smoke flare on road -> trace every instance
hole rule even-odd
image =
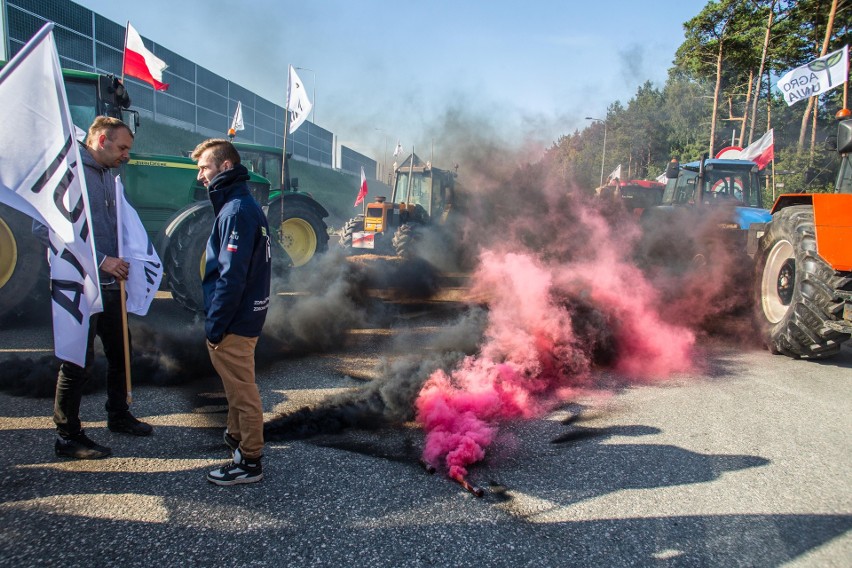
[[[417,417],[427,434],[422,458],[432,466],[444,466],[451,477],[467,475],[467,466],[484,458],[486,448],[494,441],[500,421],[539,416],[574,394],[595,386],[591,371],[601,343],[612,342],[612,367],[636,381],[645,381],[690,369],[694,335],[687,329],[665,323],[655,309],[656,296],[639,271],[603,247],[596,258],[576,263],[547,265],[529,253],[484,252],[473,286],[489,296],[489,316],[484,343],[476,355],[465,357],[450,373],[438,369],[428,378],[416,401]],[[583,335],[578,334],[572,316],[570,298],[582,298],[592,303],[598,312],[600,327],[586,326]]]

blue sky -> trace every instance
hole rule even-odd
[[[445,0],[415,2],[374,0],[259,0],[238,2],[219,0],[75,0],[118,23],[129,21],[145,36],[282,106],[285,101],[287,64],[314,70],[299,72],[310,93],[316,93],[314,122],[338,135],[339,142],[381,160],[387,136],[391,150],[398,138],[408,151],[413,143],[422,149],[441,138],[441,129],[461,118],[468,123],[487,125],[498,143],[549,146],[562,135],[587,125],[586,116],[602,117],[615,99],[626,103],[640,84],[649,79],[661,87],[683,35],[683,23],[701,11],[707,0],[656,0],[651,2],[576,0],[526,2]]]

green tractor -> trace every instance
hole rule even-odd
[[[204,187],[197,180],[197,166],[189,157],[134,153],[121,172],[126,195],[137,211],[164,264],[165,272],[164,284],[179,304],[193,311],[202,309],[201,279],[206,242],[213,224],[213,212]],[[326,209],[308,194],[298,191],[298,180],[291,179],[280,148],[235,143],[243,162],[250,171],[249,186],[254,196],[267,212],[271,227],[277,237],[277,266],[302,266],[327,249],[328,233],[324,220],[328,215]],[[50,303],[37,301],[48,292],[46,255],[43,246],[31,235],[31,218],[0,203],[0,317]],[[130,109],[130,98],[122,83],[116,77],[73,70],[62,70],[74,125],[85,132],[97,115],[105,115],[123,119],[134,131],[139,124],[138,113]]]
[[[133,154],[122,174],[130,197],[163,260],[167,286],[176,301],[187,309],[198,311],[204,307],[201,289],[206,245],[215,217],[204,186],[197,179],[197,167],[191,159],[183,157]],[[248,184],[253,196],[265,210],[278,247],[273,250],[277,266],[300,267],[306,265],[317,255],[327,251],[328,232],[324,219],[328,214],[325,208],[308,194],[298,191],[298,180],[291,179],[281,149],[235,142],[243,163],[249,170],[250,178]],[[283,178],[284,188],[271,189],[272,183]]]
[[[364,213],[347,221],[340,236],[340,244],[352,254],[370,253],[411,258],[422,255],[424,246],[429,239],[438,236],[454,246],[457,236],[456,223],[462,212],[456,186],[457,170],[450,171],[433,168],[430,162],[423,163],[416,154],[412,154],[395,169],[392,195],[389,202],[384,196],[377,196],[372,203],[366,204]]]

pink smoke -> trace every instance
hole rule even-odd
[[[616,249],[607,245],[607,225],[594,215],[582,218],[589,230],[590,243],[601,237],[593,258],[564,265],[547,265],[530,253],[485,251],[473,279],[473,293],[489,297],[489,320],[480,354],[468,357],[448,374],[439,370],[428,378],[416,401],[417,418],[427,432],[422,458],[433,466],[445,465],[450,476],[466,476],[468,466],[484,458],[486,449],[494,441],[500,421],[540,416],[579,391],[594,388],[592,340],[576,335],[567,298],[583,298],[604,314],[616,347],[613,368],[632,380],[645,381],[689,369],[694,336],[690,330],[666,324],[655,310],[659,298],[638,269],[627,263]]]

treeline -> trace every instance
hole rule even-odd
[[[606,123],[591,120],[585,128],[560,138],[546,153],[545,164],[553,171],[587,189],[600,184],[603,143],[606,134],[606,157],[603,167],[604,180],[621,163],[623,179],[652,179],[662,173],[671,157],[688,162],[731,145],[744,147],[774,127],[775,147],[774,182],[786,191],[832,191],[837,170],[837,154],[825,144],[836,132],[835,113],[843,107],[845,89],[841,87],[788,107],[774,84],[783,73],[850,43],[849,24],[852,19],[852,0],[711,0],[699,14],[684,24],[685,40],[679,48],[662,89],[647,81],[625,105],[618,100],[609,106],[605,117]]]

